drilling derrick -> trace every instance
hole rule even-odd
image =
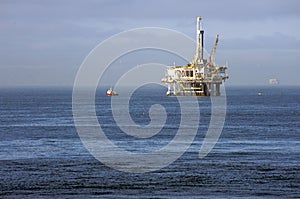
[[[203,64],[204,59],[203,55],[204,43],[204,30],[202,30],[201,21],[202,18],[200,16],[198,17],[197,18],[197,46],[196,53],[194,59],[191,64],[196,65]]]
[[[217,35],[216,40],[211,57],[209,62],[205,59],[204,54],[204,31],[201,25],[201,19],[200,15],[197,19],[197,28],[196,32],[197,38],[197,44],[196,53],[192,62],[184,66],[172,66],[167,69],[165,77],[161,80],[168,86],[167,96],[173,95],[190,96],[220,96],[220,85],[229,77],[225,72],[228,66],[219,66],[214,64],[215,55],[218,42],[219,35]]]

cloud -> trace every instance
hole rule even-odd
[[[212,48],[216,34],[220,34],[220,39],[217,51],[217,60],[226,51],[244,51],[259,50],[266,51],[289,50],[297,53],[300,47],[299,24],[300,20],[299,1],[295,0],[263,0],[241,1],[229,0],[225,2],[220,0],[205,1],[197,0],[183,0],[179,1],[165,0],[148,1],[144,0],[92,0],[88,1],[56,0],[41,1],[37,0],[13,1],[0,1],[0,59],[1,80],[9,85],[10,79],[8,73],[22,69],[30,70],[29,74],[45,77],[40,79],[48,79],[47,83],[41,80],[41,84],[51,84],[51,78],[54,82],[64,82],[64,79],[54,80],[60,76],[53,73],[44,73],[39,70],[40,66],[46,71],[58,71],[62,69],[62,73],[74,74],[86,55],[100,42],[115,34],[132,28],[154,26],[174,29],[195,38],[195,32],[196,16],[203,15],[203,25],[205,29],[206,45],[209,52]],[[243,64],[243,57],[237,58],[234,53],[229,53],[225,60],[236,62],[238,64]],[[19,82],[29,83],[33,78],[21,76]],[[274,60],[269,60],[271,66]],[[12,71],[9,67],[16,68]],[[247,56],[245,53],[240,56]]]
[[[283,16],[299,16],[299,9],[300,2],[296,0],[268,0],[260,1],[256,0],[250,1],[244,1],[228,0],[225,2],[221,0],[204,1],[204,0],[183,0],[174,2],[173,0],[155,0],[151,1],[143,0],[106,0],[74,1],[68,0],[62,1],[58,0],[44,1],[33,0],[29,1],[1,1],[2,15],[6,13],[11,13],[16,16],[21,15],[27,20],[41,20],[54,19],[63,20],[64,18],[71,19],[100,18],[99,19],[108,18],[140,20],[147,18],[158,19],[168,19],[193,18],[198,15],[201,15],[211,19],[230,20],[259,20],[270,17],[275,17],[279,18]],[[34,18],[39,15],[39,18]]]
[[[293,50],[300,50],[300,40],[292,36],[286,35],[282,33],[276,32],[274,34],[270,35],[254,35],[253,37],[249,38],[235,38],[227,39],[221,44],[224,49],[246,50],[259,49],[267,49],[284,50],[288,49]]]

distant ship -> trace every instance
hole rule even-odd
[[[114,91],[113,90],[111,87],[108,91],[107,89],[106,95],[107,93],[107,96],[117,96],[118,94]]]
[[[279,84],[279,80],[274,78],[275,79],[269,79],[269,84],[271,85],[275,85]]]

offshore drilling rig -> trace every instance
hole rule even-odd
[[[208,60],[204,58],[204,31],[201,25],[201,19],[200,15],[197,19],[197,48],[195,56],[191,63],[184,66],[170,66],[167,70],[165,76],[162,80],[168,87],[166,95],[169,96],[173,95],[180,96],[220,96],[220,86],[228,77],[225,71],[228,67],[226,65],[222,66],[219,66],[214,63],[216,50],[218,42],[219,35],[216,36],[216,39],[212,53]]]

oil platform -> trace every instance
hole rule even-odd
[[[214,46],[211,56],[207,59],[204,58],[204,31],[201,25],[201,19],[200,15],[197,19],[197,48],[196,53],[192,62],[184,66],[170,66],[167,70],[165,76],[162,80],[168,87],[166,95],[169,96],[173,95],[178,96],[220,96],[220,85],[229,77],[226,73],[227,65],[219,66],[214,63],[216,51],[219,35],[216,36],[216,40]]]

